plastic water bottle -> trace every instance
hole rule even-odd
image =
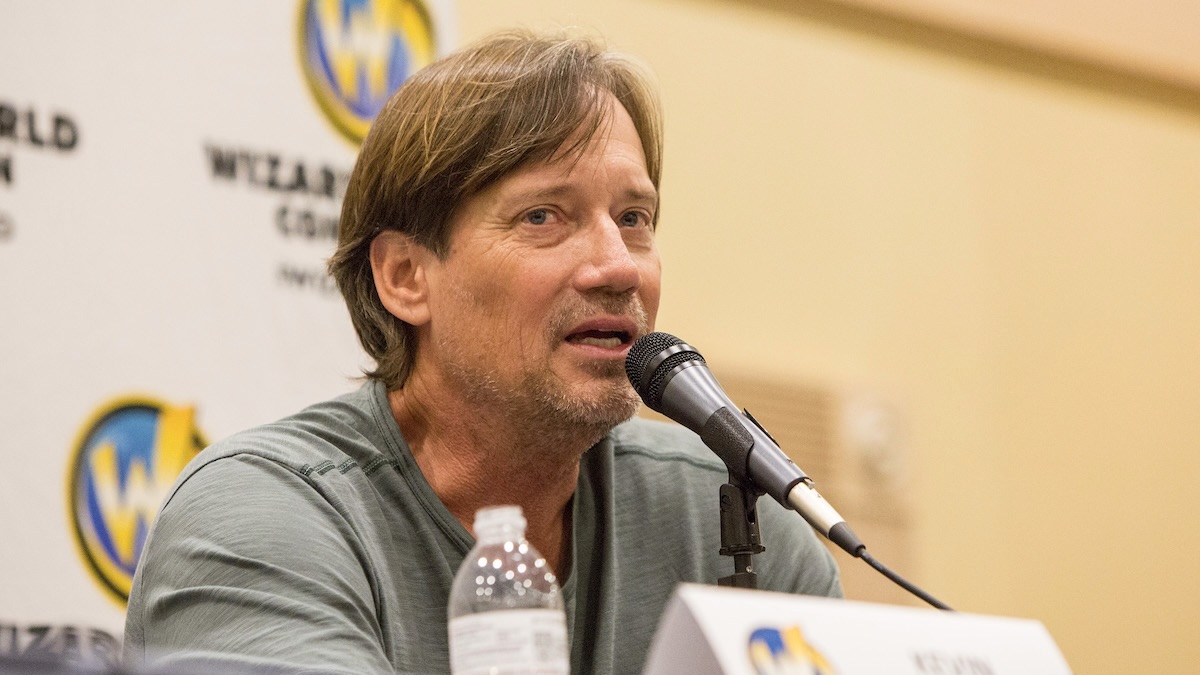
[[[544,559],[525,539],[526,520],[518,506],[498,506],[481,509],[476,513],[474,527],[477,543],[464,560],[454,579],[448,604],[450,665],[453,675],[569,675],[566,621],[560,589],[553,573]]]

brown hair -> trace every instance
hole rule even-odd
[[[370,129],[351,174],[340,217],[338,248],[328,266],[345,298],[354,327],[365,350],[378,364],[366,376],[382,380],[390,391],[401,387],[409,375],[416,346],[412,327],[389,313],[378,298],[369,258],[370,243],[381,230],[398,230],[443,258],[448,252],[450,219],[462,203],[521,166],[580,151],[604,123],[607,115],[606,93],[611,93],[630,115],[641,140],[651,181],[660,186],[662,135],[659,101],[646,73],[627,57],[607,51],[591,40],[566,37],[540,37],[524,32],[500,34],[438,61],[414,74],[390,99]]]

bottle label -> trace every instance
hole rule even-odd
[[[456,675],[569,675],[569,663],[567,655],[567,631],[563,611],[554,609],[517,609],[485,612],[458,617],[449,622],[449,639],[451,671]]]

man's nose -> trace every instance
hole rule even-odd
[[[586,257],[577,274],[577,284],[580,291],[601,289],[614,293],[624,293],[636,290],[641,285],[641,270],[622,233],[622,228],[610,217],[606,215],[587,229]]]

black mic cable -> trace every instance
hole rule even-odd
[[[694,347],[667,333],[655,332],[642,337],[630,348],[625,365],[630,383],[647,406],[699,434],[703,442],[724,461],[730,472],[761,489],[786,508],[795,510],[819,532],[852,556],[861,559],[894,582],[936,608],[946,610],[951,608],[896,574],[870,555],[863,544],[833,507],[817,492],[811,479],[799,469],[760,424],[747,412],[740,412],[718,383],[701,355]]]

